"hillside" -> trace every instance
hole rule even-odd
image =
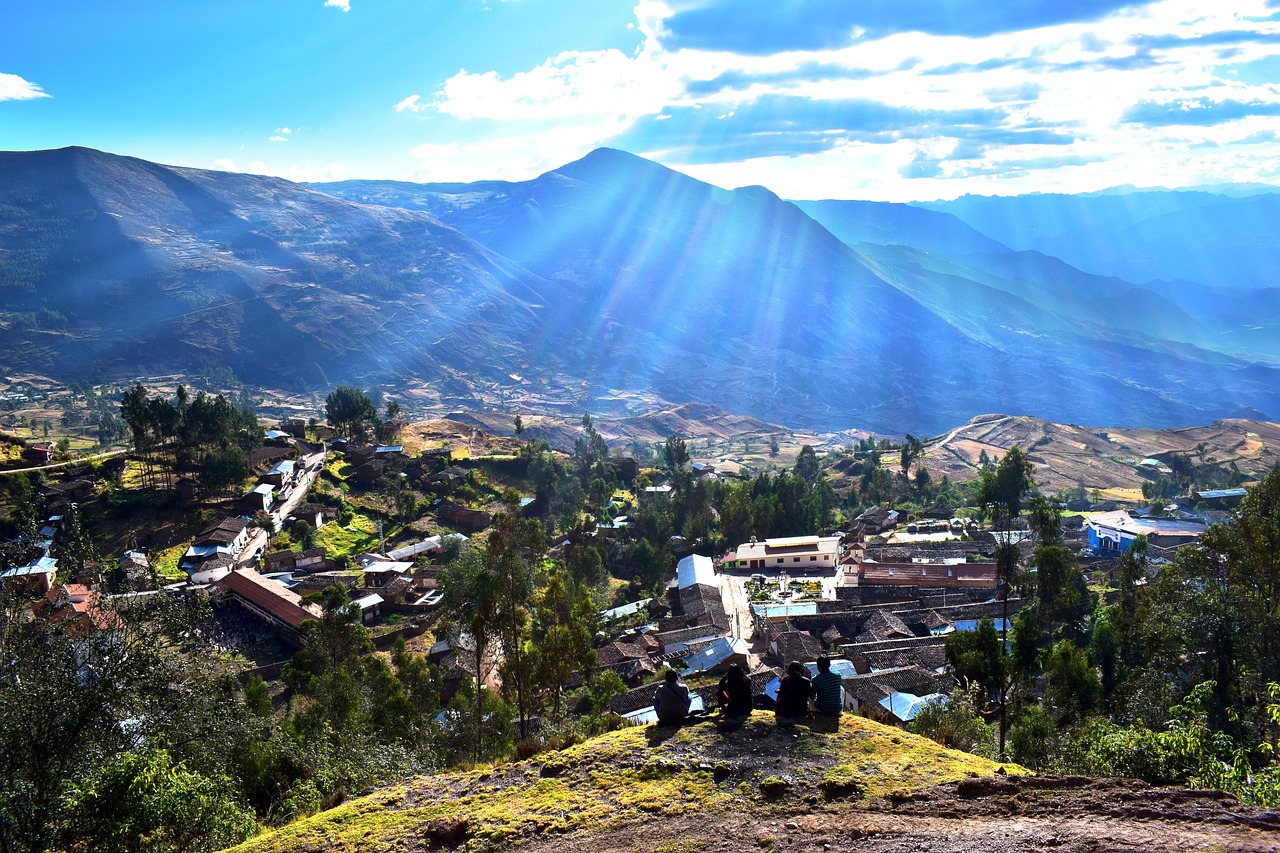
[[[723,190],[624,152],[602,149],[527,182],[437,185],[324,185],[325,192],[273,178],[171,167],[81,148],[0,154],[0,371],[14,376],[34,372],[62,384],[228,369],[249,385],[286,392],[326,391],[339,382],[374,385],[426,412],[495,409],[578,416],[584,411],[623,417],[699,402],[798,430],[831,432],[856,427],[890,434],[939,432],[980,412],[1000,411],[1064,421],[1168,427],[1226,417],[1267,417],[1280,409],[1280,291],[1265,288],[1235,299],[1191,283],[1165,293],[1087,275],[1043,254],[1009,252],[945,214],[903,206],[825,204],[806,211],[760,187]]]
[[[925,464],[936,478],[945,474],[957,482],[974,478],[982,451],[996,459],[1015,444],[1024,449],[1035,466],[1036,477],[1044,491],[1071,490],[1082,484],[1090,489],[1139,491],[1144,478],[1137,465],[1141,460],[1170,453],[1189,454],[1198,461],[1235,464],[1248,479],[1258,479],[1280,462],[1280,423],[1230,419],[1203,426],[1158,430],[1115,427],[1101,428],[1052,423],[1034,418],[984,414],[926,443]],[[1203,455],[1196,451],[1203,444]]]
[[[777,850],[848,849],[875,851],[1083,850],[1106,849],[1183,850],[1187,844],[1245,851],[1268,849],[1268,831],[1279,825],[1273,813],[1247,808],[1222,793],[1152,789],[1140,782],[1021,777],[1019,767],[994,763],[860,717],[845,715],[838,725],[777,729],[768,713],[758,712],[740,729],[719,731],[708,722],[680,729],[628,728],[522,762],[411,779],[234,847],[241,853],[283,853],[287,851],[419,851],[436,849],[598,851]]]
[[[744,726],[722,730],[708,722],[682,728],[632,727],[599,736],[582,744],[511,764],[413,779],[247,842],[238,851],[365,850],[405,851],[467,840],[469,848],[511,847],[540,838],[612,837],[619,825],[659,814],[666,820],[682,815],[704,819],[747,812],[775,818],[807,809],[815,803],[871,800],[965,778],[970,774],[989,775],[1000,765],[860,717],[846,715],[839,721],[779,730],[767,712],[756,712]],[[1005,765],[1009,772],[1022,772],[1014,765]]]
[[[909,206],[842,201],[787,203],[760,186],[723,191],[624,152],[603,149],[527,182],[432,185],[324,184],[320,188],[349,199],[425,209],[500,254],[545,278],[574,284],[587,302],[557,305],[557,341],[590,340],[590,349],[565,356],[594,391],[647,388],[669,402],[696,400],[803,428],[828,431],[854,425],[888,433],[939,431],[980,411],[1008,411],[1056,420],[1171,425],[1229,416],[1256,416],[1276,409],[1280,374],[1274,363],[1280,328],[1268,319],[1277,305],[1274,292],[1242,302],[1186,285],[1175,300],[1116,279],[1093,277],[1043,254],[1013,253],[952,216]]]
[[[547,285],[425,214],[352,204],[280,179],[170,167],[80,148],[51,151],[0,154],[0,322],[6,331],[0,344],[0,367],[11,373],[33,368],[61,382],[114,379],[221,367],[256,385],[285,388],[324,386],[335,381],[408,373],[443,386],[473,387],[497,368],[520,366]]]
[[[1254,191],[1244,195],[1202,191],[1136,190],[1077,195],[1044,194],[1004,197],[965,196],[951,201],[915,205],[953,215],[989,237],[1016,249],[1033,249],[1050,254],[1091,273],[1116,276],[1137,282],[1189,280],[1205,284],[1239,288],[1275,287],[1276,226],[1280,219],[1280,194]]]

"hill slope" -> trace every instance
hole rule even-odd
[[[284,388],[407,371],[445,383],[464,370],[480,372],[522,361],[521,350],[545,297],[542,282],[424,214],[352,204],[280,179],[170,167],[73,147],[55,151],[0,154],[0,321],[5,325],[0,364],[33,368],[61,380],[104,379],[226,366],[251,383]]]
[[[528,182],[431,185],[323,184],[324,190],[360,200],[421,207],[540,276],[577,285],[585,300],[556,306],[557,340],[591,345],[567,357],[572,372],[602,389],[644,385],[669,401],[699,400],[781,423],[824,430],[856,424],[885,432],[938,431],[981,410],[1011,411],[1055,419],[1169,425],[1280,409],[1280,371],[1269,365],[1280,331],[1264,318],[1275,299],[1252,304],[1215,323],[1222,301],[1169,302],[1127,283],[1091,277],[1044,256],[1018,257],[951,217],[909,207],[846,202],[788,204],[761,187],[724,191],[623,152],[603,149]],[[1268,326],[1261,331],[1238,328],[1250,323]],[[867,240],[851,248],[840,240]]]
[[[493,769],[416,778],[267,834],[234,849],[245,853],[275,851],[407,851],[467,842],[469,848],[515,847],[538,838],[611,836],[620,823],[662,814],[664,821],[683,814],[709,820],[716,815],[751,813],[774,816],[804,807],[806,800],[848,801],[876,798],[995,771],[999,765],[972,755],[943,748],[932,741],[855,716],[788,729],[778,729],[769,713],[757,712],[742,728],[721,731],[708,722],[681,728],[633,727],[602,735],[577,746]]]
[[[1235,197],[1213,192],[1144,190],[1081,195],[1039,194],[1009,197],[966,196],[950,201],[917,205],[954,215],[986,235],[1016,249],[1034,249],[1048,253],[1089,272],[1118,276],[1135,282],[1187,280],[1228,287],[1276,287],[1275,264],[1280,207],[1280,196],[1271,192]]]
[[[1151,788],[1139,781],[1019,776],[1020,769],[942,748],[933,742],[857,717],[779,730],[766,714],[758,711],[742,729],[720,732],[705,723],[676,730],[652,727],[624,729],[564,750],[506,766],[413,779],[264,835],[234,849],[243,853],[370,851],[389,853],[446,849],[556,851],[577,853],[778,850],[854,849],[870,853],[1014,851],[1173,850],[1206,849],[1271,850],[1280,821],[1274,811],[1246,807],[1222,792]]]

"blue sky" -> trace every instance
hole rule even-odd
[[[83,145],[172,164],[272,174],[299,180],[370,178],[428,181],[531,178],[605,144],[631,151],[724,187],[761,184],[791,198],[935,199],[969,193],[1078,192],[1118,185],[1173,186],[1280,181],[1280,1],[958,0],[244,0],[108,3],[45,1],[7,3],[0,12],[0,148],[15,150]]]

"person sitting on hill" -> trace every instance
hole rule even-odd
[[[842,713],[843,693],[842,678],[831,670],[831,659],[824,655],[817,659],[818,674],[812,679],[812,685],[815,695],[814,706],[817,713],[826,716],[838,716]]]
[[[808,716],[810,699],[813,695],[813,687],[805,667],[797,661],[793,661],[788,667],[786,676],[782,679],[777,698],[776,715],[779,725],[789,725],[789,721]]]
[[[718,695],[722,717],[744,717],[750,715],[752,707],[752,694],[750,681],[737,664],[732,664],[718,684]]]
[[[675,726],[683,724],[688,716],[691,701],[689,689],[680,679],[675,669],[667,669],[664,681],[657,689],[654,695],[654,703],[659,725],[668,726]]]

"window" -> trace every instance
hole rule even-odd
[[[810,562],[814,562],[817,561],[817,557],[815,556],[811,556],[810,558]]]
[[[800,558],[798,557],[792,557],[790,562],[796,563],[800,562]]]

